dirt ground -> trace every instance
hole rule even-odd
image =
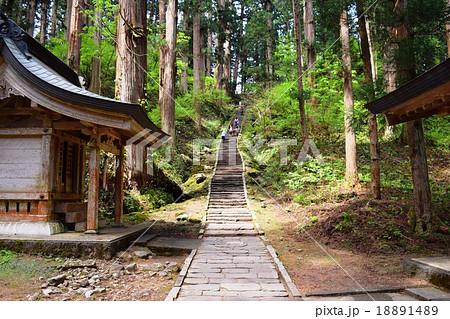
[[[291,211],[292,207],[277,203],[257,189],[253,195],[249,195],[251,206],[267,238],[277,251],[280,258],[302,295],[314,292],[330,292],[342,290],[414,286],[428,284],[427,282],[404,272],[402,261],[408,258],[420,256],[449,254],[447,242],[442,242],[431,250],[423,249],[428,246],[416,239],[407,239],[406,245],[422,245],[422,249],[415,252],[407,251],[394,245],[398,240],[388,240],[384,238],[386,230],[382,228],[379,222],[375,222],[374,227],[379,229],[380,236],[370,234],[377,238],[371,238],[363,227],[368,221],[361,221],[353,222],[357,225],[352,232],[361,227],[358,234],[339,232],[334,233],[335,227],[329,227],[339,225],[339,221],[335,215],[342,219],[342,206],[347,207],[349,203],[329,204],[306,209],[299,213]],[[314,222],[310,222],[311,216],[318,216]],[[392,247],[384,243],[390,242]],[[361,206],[365,207],[367,203]],[[432,240],[429,246],[433,244]]]
[[[170,256],[153,255],[148,259],[134,258],[130,260],[104,260],[96,259],[96,269],[81,268],[77,279],[90,279],[94,276],[100,277],[96,283],[78,291],[73,291],[70,276],[76,277],[73,270],[58,270],[67,260],[55,256],[49,257],[12,253],[13,255],[7,261],[0,257],[0,300],[67,300],[71,301],[80,300],[126,300],[159,301],[164,300],[177,279],[178,272],[153,269],[155,265],[169,266],[176,262],[178,270],[182,267],[188,253],[182,255]],[[168,205],[158,212],[151,213],[150,219],[157,222],[146,232],[167,236],[191,238],[197,238],[200,227],[201,220],[205,212],[206,197],[200,197],[180,203]],[[69,277],[66,282],[56,288],[57,293],[51,293],[47,295],[43,293],[48,279],[63,274]],[[138,270],[130,272],[121,271],[120,276],[113,276],[109,269],[114,262],[126,266],[135,262]],[[96,286],[107,289],[103,292],[96,292],[91,296],[87,298],[85,294],[86,289],[94,290]]]

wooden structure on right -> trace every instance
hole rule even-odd
[[[382,113],[386,115],[389,125],[393,125],[427,117],[432,115],[445,116],[450,114],[450,58],[442,63],[390,93],[366,105],[366,106],[372,113],[377,114]]]
[[[413,225],[417,231],[427,231],[436,226],[437,218],[431,207],[431,200],[425,144],[425,137],[422,124],[422,119],[431,115],[446,116],[450,114],[450,58],[427,72],[419,76],[392,92],[374,101],[367,104],[366,107],[374,114],[384,113],[390,126],[406,122],[407,127],[413,186],[414,206],[413,204],[414,214]]]

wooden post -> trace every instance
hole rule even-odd
[[[99,146],[98,137],[97,135],[93,137],[89,144],[90,151],[89,158],[89,175],[88,194],[87,217],[87,229],[85,234],[98,234],[98,215],[99,193],[99,172],[100,166],[99,164],[100,160],[99,155],[100,151]]]
[[[120,154],[116,156],[117,165],[116,166],[115,179],[114,190],[115,188],[114,198],[115,206],[114,221],[116,227],[122,227],[123,207],[123,188],[124,166],[124,148],[122,145],[120,148]]]

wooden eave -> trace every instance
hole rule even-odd
[[[366,106],[372,113],[377,114],[381,113],[385,114],[389,124],[393,125],[413,120],[427,117],[432,115],[445,116],[450,114],[450,59],[447,60],[420,76],[402,86],[396,90],[366,105]]]
[[[4,61],[3,72],[5,78],[15,89],[41,106],[53,111],[78,120],[117,129],[127,138],[134,136],[143,131],[152,137],[155,142],[168,136],[152,123],[140,105],[118,101],[100,96],[87,91],[77,86],[73,82],[54,72],[52,67],[43,67],[44,61],[37,62],[35,57],[26,58],[16,46],[15,42],[8,38],[0,38],[0,45],[1,55]]]

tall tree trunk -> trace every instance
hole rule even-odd
[[[164,92],[162,100],[163,100],[163,115],[161,119],[162,126],[162,130],[172,137],[171,142],[173,146],[176,138],[175,125],[175,84],[176,74],[175,70],[176,50],[177,16],[177,0],[168,0],[168,3],[166,13],[166,41],[167,47],[164,70],[164,75],[163,86]]]
[[[224,75],[224,48],[225,38],[226,22],[224,14],[225,6],[225,0],[219,0],[217,3],[218,19],[219,29],[216,35],[216,49],[215,47],[216,54],[214,76],[216,84],[215,85],[217,89],[223,90],[224,86],[223,85],[224,79],[223,81]]]
[[[447,57],[450,58],[450,15],[447,19],[446,24],[446,31],[447,49]],[[447,0],[447,10],[450,11],[450,0]]]
[[[102,16],[103,10],[102,1],[96,0],[95,5],[94,28],[95,28],[93,36],[94,43],[96,51],[92,58],[92,70],[90,82],[89,91],[99,94],[101,94],[101,58],[102,54],[101,49],[102,25]]]
[[[412,174],[413,188],[413,214],[410,221],[415,230],[419,233],[435,231],[437,224],[437,217],[431,206],[431,195],[429,181],[425,142],[425,137],[423,128],[422,119],[418,119],[406,123]],[[397,72],[400,84],[404,84],[416,77],[414,52],[406,42],[413,41],[413,37],[409,30],[408,21],[404,15],[406,11],[407,0],[397,0],[394,10],[397,23],[395,33],[399,54],[396,60],[397,64]]]
[[[65,41],[69,41],[70,33],[71,20],[72,16],[72,12],[73,2],[78,0],[66,0],[65,22],[65,31],[64,38],[65,36]]]
[[[119,10],[117,26],[117,46],[116,50],[117,54],[116,67],[116,98],[122,101],[133,103],[139,103],[139,100],[145,98],[145,89],[147,62],[147,39],[146,16],[146,8],[147,2],[144,0],[121,0],[119,3]]]
[[[375,90],[373,78],[373,72],[370,54],[370,46],[368,32],[366,28],[364,11],[363,0],[356,0],[356,6],[359,19],[359,33],[361,40],[361,48],[363,64],[363,68],[365,76],[365,84],[367,84],[368,90],[368,94],[367,96],[369,101],[373,101],[375,98]],[[368,119],[369,132],[371,163],[371,173],[372,181],[371,186],[373,195],[377,199],[381,199],[380,172],[380,168],[379,164],[380,152],[378,140],[378,136],[377,119],[375,114],[369,112]]]
[[[372,38],[371,25],[369,17],[365,14],[365,22],[368,41],[369,46],[370,58],[371,65],[372,71],[372,81],[374,85],[374,86],[376,90],[376,84],[378,73],[376,59],[377,61],[376,56],[373,44]]]
[[[30,36],[33,36],[35,23],[36,7],[37,5],[36,0],[30,0],[28,2],[26,14],[27,32]]]
[[[50,32],[50,36],[52,37],[56,37],[57,33],[57,20],[58,2],[60,0],[54,0],[52,1],[51,10],[51,17]]]
[[[348,15],[347,8],[344,8],[340,16],[340,38],[342,46],[342,59],[344,78],[344,116],[345,138],[346,168],[346,181],[349,186],[352,187],[356,186],[358,182],[356,152],[356,139],[353,124],[354,111],[353,98],[352,75],[349,32]]]
[[[207,43],[206,62],[206,76],[210,77],[212,74],[212,69],[211,71],[212,65],[212,57],[213,39],[213,35],[212,31],[210,27],[208,27]],[[212,16],[210,12],[208,12],[207,15],[208,20],[211,19],[211,15]]]
[[[181,56],[182,64],[180,83],[180,91],[183,95],[188,92],[188,69],[189,59],[188,55],[189,53],[189,48],[188,43],[184,43],[180,48],[180,52]],[[183,4],[183,13],[182,30],[185,35],[189,34],[188,33],[188,25],[189,7],[190,3],[186,0]]]
[[[304,11],[303,12],[304,25],[305,43],[305,58],[308,71],[308,86],[311,92],[310,99],[309,104],[315,109],[317,101],[314,97],[314,93],[313,91],[315,79],[313,67],[314,67],[316,61],[315,40],[314,16],[313,5],[313,0],[303,0]]]
[[[273,33],[273,6],[271,0],[266,0],[265,8],[267,15],[268,36],[266,44],[266,71],[268,79],[267,86],[272,88],[273,84],[273,74],[274,70],[273,61],[273,48],[274,44]]]
[[[303,14],[304,22],[305,44],[305,56],[306,64],[309,70],[312,68],[316,61],[315,40],[314,15],[313,6],[313,0],[303,0],[304,10]],[[313,79],[308,77],[310,83]],[[311,74],[312,72],[308,73]]]
[[[116,83],[115,92],[116,98],[124,102],[139,103],[145,96],[145,88],[147,64],[147,33],[146,8],[147,4],[146,0],[120,0],[117,20],[116,75]],[[147,157],[147,153],[145,147],[140,153],[135,145],[131,145],[127,150],[129,169],[132,181],[136,183],[140,187],[144,187],[148,179],[146,169],[146,165],[142,165],[142,171],[136,164],[140,162],[144,163]]]
[[[39,40],[41,44],[45,44],[46,40],[47,30],[48,21],[47,17],[48,13],[48,0],[43,0],[42,2],[41,0],[41,5],[40,34],[40,40]]]
[[[302,138],[303,143],[305,143],[308,137],[308,133],[306,119],[306,115],[304,106],[303,93],[303,87],[302,78],[303,74],[302,69],[302,49],[301,45],[302,41],[301,32],[301,27],[300,6],[298,0],[292,0],[293,7],[294,29],[296,50],[297,72],[297,77],[298,98],[300,117],[301,128]]]
[[[383,51],[382,70],[383,68],[383,77],[384,93],[390,93],[396,89],[396,77],[395,58],[394,49],[391,40],[388,40]],[[384,135],[385,138],[390,140],[394,137],[394,133],[393,126],[389,125],[385,116],[386,125]]]
[[[166,5],[165,0],[159,0],[159,36],[160,40],[159,55],[159,96],[160,116],[163,120],[164,112],[164,106],[163,102],[164,92],[164,77],[165,73],[164,70],[166,62],[165,62],[167,51],[167,43],[165,42],[166,34]]]
[[[196,126],[198,131],[202,130],[201,129],[201,117],[200,102],[198,98],[198,94],[200,93],[201,89],[202,73],[204,66],[201,65],[201,51],[203,44],[204,40],[201,36],[201,26],[200,22],[201,14],[201,2],[198,2],[194,12],[193,21],[193,67],[194,83],[193,87],[194,97],[194,107],[196,115]]]
[[[233,80],[234,88],[236,89],[238,79],[240,60],[241,60],[242,42],[243,33],[244,25],[244,11],[245,9],[244,4],[241,4],[240,23],[240,27],[237,41],[236,56],[233,74]]]
[[[223,74],[224,82],[225,80],[224,86],[227,92],[230,93],[229,90],[230,89],[229,85],[231,80],[231,29],[231,25],[228,20],[227,18],[226,20],[225,36],[224,49],[224,60],[223,64],[224,64],[223,70],[224,68]],[[230,2],[226,0],[224,4],[224,8],[227,7],[227,10],[231,10],[231,6],[232,6],[231,2]]]
[[[200,88],[202,91],[205,87],[205,76],[206,58],[206,54],[204,49],[203,48],[205,44],[205,33],[206,31],[204,27],[201,27],[200,30],[201,47],[200,52]]]
[[[80,35],[82,31],[82,12],[85,8],[84,5],[86,0],[73,0],[72,4],[69,33],[68,61],[68,65],[76,72],[79,73],[80,69],[81,38]]]

